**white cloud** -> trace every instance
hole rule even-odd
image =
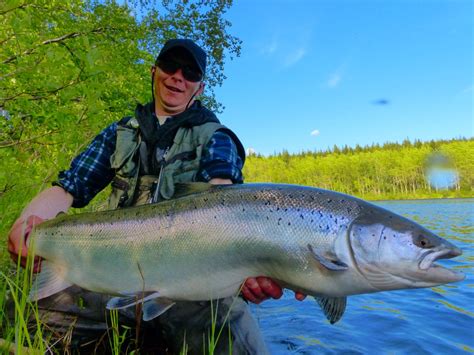
[[[285,67],[289,67],[295,64],[301,60],[303,58],[307,51],[306,50],[304,47],[301,47],[297,49],[293,51],[292,51],[287,55],[285,59],[284,64]]]
[[[329,79],[327,83],[327,86],[331,88],[334,88],[338,86],[342,79],[342,74],[337,72],[333,74],[332,75]]]
[[[262,46],[260,52],[262,55],[266,55],[269,56],[276,52],[279,46],[278,40],[277,39],[275,35],[270,42],[265,45]]]
[[[246,154],[247,156],[256,154],[256,150],[253,148],[250,147],[246,149]]]
[[[312,136],[318,136],[320,133],[320,131],[318,130],[314,130],[309,134]]]

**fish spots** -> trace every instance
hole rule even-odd
[[[304,219],[304,215],[302,214],[300,214],[300,217],[303,221]]]
[[[331,203],[332,201],[332,199],[328,199],[327,202],[327,203]]]
[[[281,223],[282,218],[280,217],[277,222],[278,225],[280,225],[280,221]]]

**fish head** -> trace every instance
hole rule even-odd
[[[379,290],[388,290],[408,288],[431,287],[442,284],[460,281],[464,279],[463,274],[435,264],[436,260],[453,258],[462,254],[461,250],[448,241],[441,238],[418,224],[403,217],[382,209],[375,209],[356,218],[351,225],[349,232],[350,243],[354,262],[357,268],[370,283],[374,287]]]

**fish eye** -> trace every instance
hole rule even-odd
[[[433,247],[433,245],[431,244],[429,239],[422,234],[419,234],[418,236],[414,238],[414,242],[418,247],[426,249]]]

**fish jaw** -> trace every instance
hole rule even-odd
[[[350,241],[355,263],[361,274],[375,287],[381,291],[409,288],[431,287],[463,280],[465,275],[459,272],[449,269],[434,263],[438,260],[451,258],[461,255],[462,251],[451,243],[437,236],[423,227],[403,217],[382,209],[377,208],[370,213],[365,214],[355,220],[350,229]]]
[[[438,260],[453,258],[462,255],[462,251],[450,243],[448,245],[444,244],[441,248],[431,250],[423,257],[419,263],[419,270],[414,276],[425,281],[420,282],[420,287],[428,287],[448,283],[456,282],[464,280],[466,276],[462,273],[449,269],[434,263]]]

